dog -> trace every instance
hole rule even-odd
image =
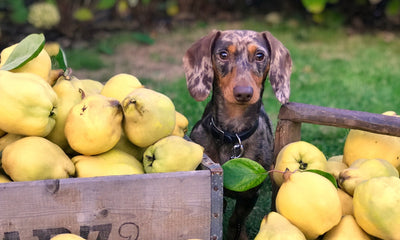
[[[273,130],[271,122],[264,108],[262,100],[266,78],[268,77],[273,90],[276,97],[282,104],[288,102],[290,93],[290,78],[292,66],[292,61],[288,49],[268,31],[260,32],[245,30],[230,30],[222,31],[214,30],[192,44],[183,57],[183,64],[189,93],[196,101],[204,101],[212,93],[201,118],[194,126],[189,136],[193,141],[203,146],[207,155],[215,162],[223,164],[233,158],[246,157],[259,163],[268,171],[273,165]],[[251,212],[258,198],[259,186],[244,192],[235,192],[224,189],[224,195],[236,200],[233,212],[229,220],[227,232],[227,239],[247,239],[245,224],[246,219]]]

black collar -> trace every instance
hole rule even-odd
[[[206,129],[210,129],[211,132],[214,137],[221,140],[222,141],[228,143],[237,143],[250,137],[257,129],[259,124],[259,120],[255,121],[255,124],[248,129],[238,133],[236,133],[224,131],[216,126],[215,121],[212,115],[211,114],[207,116],[207,117],[203,123],[203,124]]]

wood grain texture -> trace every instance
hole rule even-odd
[[[210,239],[211,198],[210,189],[211,184],[210,171],[206,170],[156,174],[150,174],[85,178],[77,178],[23,182],[16,182],[0,184],[0,237],[4,236],[4,240],[18,239],[29,240],[49,240],[49,235],[64,232],[72,232],[92,240],[145,239],[188,239],[193,238]]]
[[[347,128],[363,130],[378,133],[395,136],[400,136],[400,117],[388,116],[380,114],[358,111],[325,107],[299,103],[291,102],[282,106],[278,118],[281,120],[287,120],[295,122],[306,123],[331,126],[343,128]]]
[[[293,102],[292,102],[282,105],[278,117],[278,121],[275,136],[274,154],[275,158],[283,147],[289,143],[301,140],[301,124],[305,123],[330,126],[342,128],[357,129],[382,134],[394,136],[400,136],[400,117],[390,116],[366,112],[341,109],[318,106]]]

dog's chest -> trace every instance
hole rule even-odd
[[[191,137],[193,141],[198,143],[205,148],[205,152],[213,161],[218,163],[222,165],[223,164],[233,158],[238,156],[240,149],[238,149],[238,145],[241,145],[238,142],[228,143],[222,139],[215,138],[211,132],[200,125],[199,125],[193,129],[190,137]],[[244,151],[240,157],[248,158],[253,160],[261,164],[264,168],[268,169],[272,163],[273,151],[273,139],[269,132],[269,130],[260,128],[253,135],[246,139],[240,142]]]

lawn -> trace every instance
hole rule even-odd
[[[259,19],[250,19],[239,23],[235,23],[234,28],[239,28],[263,31],[267,29],[289,49],[293,62],[293,71],[291,79],[291,96],[290,101],[330,107],[380,113],[390,110],[400,113],[400,41],[395,33],[381,32],[358,34],[348,34],[347,29],[339,27],[315,26],[297,21],[287,21],[273,26]],[[144,84],[168,95],[176,105],[176,109],[189,118],[189,129],[200,118],[206,102],[197,102],[190,97],[186,88],[185,77],[181,75],[172,80],[162,81],[145,78],[140,79]],[[322,150],[327,157],[341,154],[348,129],[341,129],[304,124],[302,128],[302,139],[314,144]],[[257,233],[261,219],[269,210],[270,193],[269,184],[265,183],[262,189],[260,198],[247,226],[251,237]],[[263,102],[275,126],[280,105],[274,97],[270,85],[266,84]],[[214,28],[224,29],[233,28],[229,23],[219,23],[211,25],[200,25],[195,29],[176,29],[173,34],[180,34],[187,39],[190,32],[205,31]],[[107,49],[113,54],[113,50],[109,50],[103,40],[98,46]],[[227,215],[231,209],[233,202],[229,203]],[[156,38],[155,43],[164,40],[161,38]],[[95,47],[86,51],[99,50]],[[67,56],[73,51],[67,51]],[[132,44],[139,44],[133,40]]]

